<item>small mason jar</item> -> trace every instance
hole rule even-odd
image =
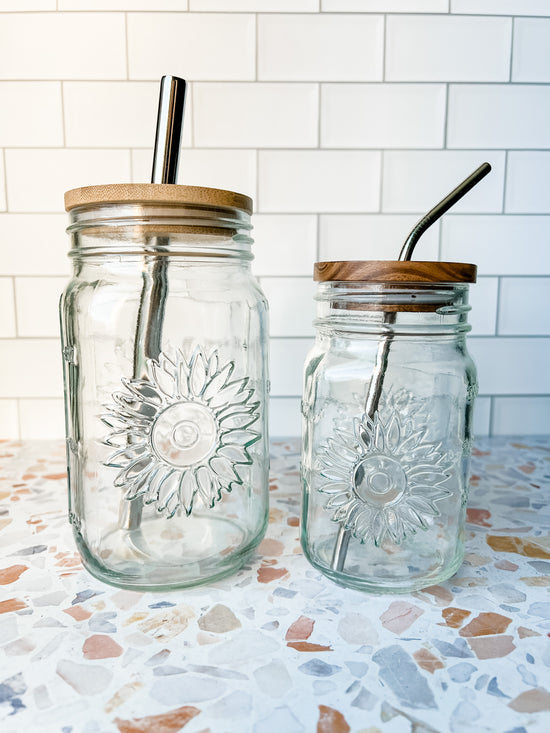
[[[472,409],[477,391],[476,370],[466,347],[468,300],[468,284],[476,281],[475,265],[439,262],[317,262],[314,276],[319,283],[317,297],[316,341],[306,363],[302,409],[304,417],[302,467],[303,498],[301,532],[302,547],[309,562],[334,581],[348,587],[377,592],[407,592],[441,582],[453,575],[462,563],[472,435]]]
[[[163,184],[119,184],[75,189],[65,194],[74,274],[61,299],[61,323],[64,366],[70,518],[83,563],[95,577],[119,587],[143,590],[189,586],[220,578],[240,568],[265,533],[268,515],[267,352],[267,302],[251,271],[250,198],[229,191]]]

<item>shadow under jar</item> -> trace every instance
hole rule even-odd
[[[121,184],[74,189],[66,194],[74,274],[61,299],[61,323],[64,366],[70,518],[80,554],[87,569],[97,578],[120,587],[145,590],[189,586],[211,581],[237,570],[261,540],[267,525],[268,508],[267,359],[267,302],[251,272],[250,198],[229,191],[163,184]]]
[[[303,403],[302,503],[301,544],[310,563],[333,580],[345,586],[373,592],[407,592],[441,582],[453,575],[462,563],[472,435],[472,410],[477,391],[476,369],[466,347],[468,300],[468,283],[475,282],[476,266],[458,263],[400,261],[316,263],[315,279],[319,281],[317,296],[316,342],[306,361]]]

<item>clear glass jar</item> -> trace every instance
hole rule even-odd
[[[119,185],[79,188],[67,193],[74,274],[61,299],[62,346],[64,364],[70,518],[78,548],[87,569],[97,578],[120,587],[143,590],[189,586],[217,579],[239,568],[261,540],[268,519],[267,345],[267,302],[251,271],[250,198],[232,192],[183,186],[151,184]]]
[[[344,262],[316,264],[316,277],[319,281],[316,342],[306,362],[303,407],[304,420],[302,466],[303,497],[301,543],[309,563],[338,583],[361,590],[379,592],[407,592],[441,582],[454,574],[462,562],[472,434],[472,411],[477,390],[476,371],[466,345],[469,282],[475,282],[476,266],[448,263],[390,262]]]

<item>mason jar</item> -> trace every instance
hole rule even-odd
[[[267,302],[251,271],[250,198],[224,190],[161,184],[119,184],[75,189],[65,195],[74,272],[61,300],[62,349],[64,365],[70,522],[85,567],[97,578],[120,587],[144,590],[187,586],[212,581],[239,569],[264,535],[268,517],[267,349]]]
[[[301,544],[309,563],[340,585],[377,592],[407,592],[436,584],[452,576],[462,563],[472,435],[472,412],[477,390],[476,371],[466,346],[469,283],[475,282],[476,266],[467,264],[439,262],[317,262],[314,276],[319,283],[317,295],[316,341],[306,361],[303,403],[302,505]]]

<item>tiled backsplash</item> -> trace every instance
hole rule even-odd
[[[62,192],[82,184],[149,180],[159,78],[167,72],[190,79],[179,180],[185,183],[234,189],[252,195],[255,202],[256,271],[271,303],[272,434],[298,434],[303,361],[313,339],[312,263],[317,259],[394,258],[415,221],[485,159],[493,165],[493,173],[421,239],[416,257],[478,262],[480,281],[472,288],[471,347],[481,379],[475,431],[479,434],[550,432],[550,4],[545,0],[300,0],[0,0],[0,437],[62,437],[63,431],[62,389],[56,301],[69,273]]]

